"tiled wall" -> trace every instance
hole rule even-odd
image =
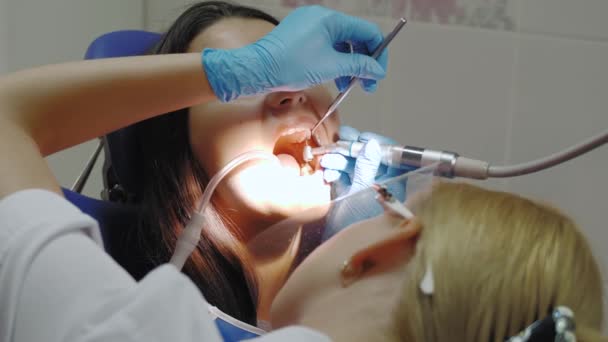
[[[143,25],[142,0],[108,0],[102,1],[56,0],[47,1],[31,0],[0,0],[0,75],[33,66],[77,60],[81,60],[89,44],[101,34],[118,29],[141,29]],[[69,188],[77,178],[97,145],[97,141],[90,141],[47,157],[51,169],[61,185]],[[101,174],[101,162],[98,162],[84,190],[86,195],[98,198],[102,187]]]
[[[9,16],[8,13],[8,0],[0,0],[0,75],[4,74],[9,71],[8,56],[8,51],[7,47],[8,35],[9,28],[8,21]]]
[[[521,0],[521,26],[513,78],[513,109],[511,113],[510,152],[508,159],[513,162],[523,161],[547,154],[608,129],[608,23],[604,17],[608,10],[608,1],[598,0],[569,1]],[[510,181],[510,190],[544,199],[554,203],[574,217],[585,231],[601,261],[606,285],[608,281],[608,225],[603,217],[608,208],[608,182],[606,178],[608,166],[608,145],[579,159],[541,174],[522,177]],[[608,309],[607,298],[603,307]],[[608,330],[608,317],[604,325]],[[608,296],[608,285],[605,292]]]
[[[408,144],[453,150],[465,155],[499,164],[523,162],[552,153],[608,128],[608,21],[604,19],[608,11],[608,1],[602,0],[394,0],[262,0],[241,2],[267,10],[279,17],[289,12],[284,5],[318,3],[333,5],[356,15],[366,15],[388,32],[394,24],[394,18],[403,14],[412,20],[391,45],[389,75],[376,94],[367,95],[357,91],[346,100],[341,110],[344,121],[358,127],[384,133]],[[608,225],[604,216],[608,208],[608,182],[606,178],[608,167],[608,147],[604,147],[574,161],[543,173],[507,180],[484,182],[487,186],[508,190],[553,203],[575,217],[583,228],[601,261],[604,273],[608,275]],[[149,28],[160,29],[178,13],[188,1],[147,0],[147,22]]]

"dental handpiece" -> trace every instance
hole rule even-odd
[[[381,163],[391,168],[409,169],[422,167],[436,163],[439,163],[438,170],[441,176],[449,177],[453,177],[453,166],[459,154],[451,152],[441,151],[409,146],[389,145],[381,144]],[[317,155],[331,153],[338,153],[350,157],[357,158],[365,145],[365,143],[356,141],[337,141],[336,143],[310,149],[313,155]]]
[[[450,178],[461,177],[476,179],[501,178],[515,177],[535,173],[566,162],[600,147],[608,143],[608,130],[604,131],[572,146],[542,158],[514,165],[492,165],[485,161],[463,157],[456,153],[452,152],[409,146],[387,145],[380,145],[382,154],[381,163],[390,167],[408,169],[436,164],[436,175]],[[328,153],[338,153],[350,157],[358,157],[366,143],[347,141],[339,141],[333,144],[312,148],[307,145],[303,152],[305,158]]]

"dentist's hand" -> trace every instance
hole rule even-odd
[[[405,170],[394,168],[390,168],[380,163],[381,159],[381,154],[380,147],[367,150],[367,145],[365,151],[357,159],[339,154],[335,153],[325,154],[321,159],[321,165],[324,169],[324,178],[328,183],[333,183],[339,197],[368,187],[375,183],[397,176],[415,169]],[[370,132],[360,132],[355,128],[348,126],[341,126],[339,132],[339,140],[348,141],[357,141],[367,143],[373,140],[378,144],[394,145],[398,143],[394,139]]]
[[[384,78],[386,73],[388,50],[384,51],[377,61],[361,51],[371,52],[383,41],[383,34],[375,24],[319,6],[310,6],[297,8],[283,20],[275,29],[255,43],[236,49],[229,50],[215,49],[204,49],[203,54],[203,64],[210,84],[218,98],[225,102],[233,100],[240,96],[252,95],[281,90],[300,90],[345,76],[356,76],[365,80],[361,83],[367,91],[374,91],[376,80]],[[343,53],[347,46],[346,42],[352,42],[355,48],[354,53]],[[338,87],[344,87],[345,82],[343,78],[337,82]]]
[[[390,178],[396,177],[411,170],[405,170],[387,167],[381,164],[382,153],[379,144],[397,144],[393,139],[369,132],[361,133],[352,127],[342,126],[339,133],[341,140],[358,141],[366,143],[357,159],[338,154],[327,154],[322,157],[321,165],[324,169],[324,179],[332,183],[335,197],[347,196],[368,188],[374,184]],[[329,238],[342,229],[356,222],[379,215],[383,210],[382,206],[375,200],[375,192],[369,191],[337,203],[328,216],[324,235],[324,239]],[[399,199],[404,201],[405,193],[405,181],[392,184],[389,188],[390,192]]]

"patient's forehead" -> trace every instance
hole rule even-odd
[[[222,48],[227,49],[238,48],[253,43],[263,37],[273,29],[275,25],[262,19],[250,18],[226,18],[220,20],[209,27],[202,32],[194,39],[190,45],[189,52],[199,52],[204,48]]]

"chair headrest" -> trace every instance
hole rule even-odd
[[[116,200],[124,202],[131,202],[142,194],[143,190],[142,177],[142,154],[136,134],[136,127],[132,125],[107,134],[104,138],[104,147],[105,159],[103,167],[104,185],[109,191],[119,191],[115,196],[107,196],[111,200]],[[113,187],[117,184],[121,185],[119,189]]]
[[[155,265],[145,258],[142,257],[143,251],[138,243],[138,238],[135,234],[139,223],[140,211],[137,206],[120,203],[115,203],[91,198],[63,188],[64,197],[82,211],[95,219],[99,225],[105,251],[121,266],[131,274],[134,278],[138,280],[144,277]]]
[[[111,255],[114,248],[114,241],[117,234],[122,234],[136,226],[138,218],[138,211],[136,206],[134,206],[104,201],[88,197],[66,189],[62,189],[65,197],[69,201],[77,207],[83,212],[96,219],[99,225],[105,248]]]
[[[146,54],[160,39],[162,35],[158,33],[140,30],[121,30],[107,33],[102,35],[94,40],[89,46],[85,54],[85,59],[93,59],[119,57],[142,55]]]
[[[110,191],[116,182],[129,193],[140,194],[141,188],[140,178],[141,173],[138,167],[141,163],[141,156],[133,125],[113,132],[106,136],[104,145],[105,161],[103,174],[105,187]],[[144,55],[161,39],[162,35],[158,33],[140,30],[121,30],[103,34],[91,43],[85,55],[85,59],[95,59]]]

